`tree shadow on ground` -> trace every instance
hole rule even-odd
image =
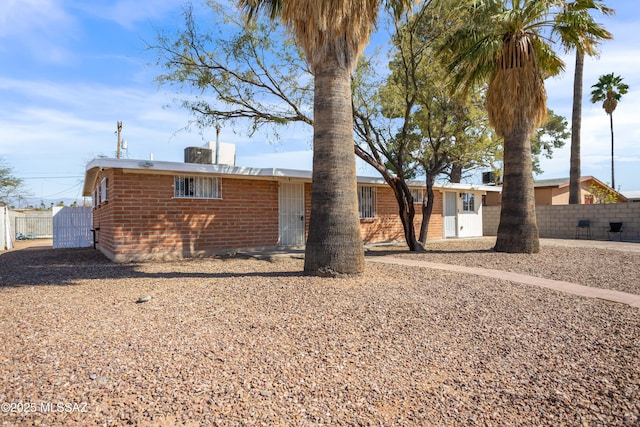
[[[7,287],[40,286],[63,286],[74,285],[78,280],[95,279],[121,279],[144,278],[172,279],[193,278],[266,277],[290,277],[303,276],[303,272],[292,271],[264,272],[214,272],[210,273],[190,272],[147,272],[140,267],[145,263],[115,263],[111,261],[99,251],[92,248],[64,249],[54,249],[49,246],[34,246],[0,254],[0,288]],[[215,257],[222,261],[241,258],[249,259],[246,255]],[[183,262],[197,262],[198,258],[192,258]]]

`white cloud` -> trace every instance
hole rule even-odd
[[[60,26],[70,26],[74,25],[74,19],[65,11],[60,2],[53,0],[2,0],[0,3],[0,37],[5,37],[20,38],[33,32],[38,32],[51,35],[55,33]]]
[[[67,40],[76,36],[78,28],[76,19],[66,11],[60,1],[52,0],[0,0],[0,39],[27,50],[38,59],[45,62],[63,62],[68,61],[72,54],[65,46]]]

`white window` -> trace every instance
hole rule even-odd
[[[175,176],[174,183],[174,198],[194,198],[217,199],[221,198],[220,178],[216,177],[191,176]]]
[[[410,189],[411,194],[413,197],[414,204],[422,204],[424,199],[424,193],[422,188],[412,188],[414,189]]]
[[[375,191],[375,187],[371,186],[358,186],[358,193],[359,215],[361,219],[370,218],[375,218],[375,197],[376,193]]]
[[[105,202],[108,201],[108,186],[107,188],[108,183],[108,179],[106,177],[102,179],[100,186],[100,199],[99,203]]]
[[[475,212],[475,195],[472,193],[462,193],[461,195],[463,203],[463,212]]]

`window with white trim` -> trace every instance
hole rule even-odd
[[[193,198],[216,199],[221,199],[221,179],[218,177],[194,176],[174,176],[174,198]]]
[[[472,193],[461,193],[462,200],[463,204],[463,212],[475,212],[475,195]]]
[[[100,189],[100,198],[99,202],[100,204],[104,202],[108,201],[108,178],[106,177],[101,180]]]
[[[374,218],[375,216],[375,208],[376,196],[375,187],[371,186],[358,186],[358,194],[359,216],[361,219]]]
[[[414,189],[410,189],[411,195],[412,195],[414,204],[422,204],[424,199],[424,193],[422,188],[412,188]]]

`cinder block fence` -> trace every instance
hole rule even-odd
[[[571,239],[575,238],[577,225],[579,220],[590,220],[591,239],[602,240],[612,238],[630,241],[640,241],[640,203],[619,203],[615,204],[573,205],[552,205],[536,206],[536,214],[540,237],[545,238]],[[488,236],[495,236],[499,225],[500,206],[484,206],[483,211],[483,235]],[[621,236],[609,235],[610,222],[623,222],[623,227]],[[585,233],[581,233],[580,237],[585,239]]]

